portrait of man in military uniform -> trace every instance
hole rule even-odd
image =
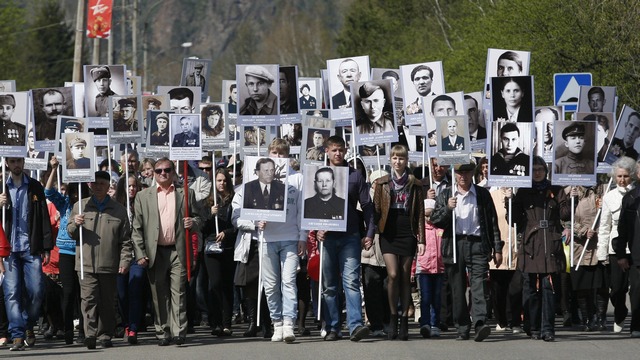
[[[90,169],[90,158],[86,157],[84,153],[87,146],[87,141],[82,137],[78,134],[70,134],[66,136],[70,157],[67,157],[67,161],[66,163],[67,169]]]
[[[563,144],[567,151],[565,155],[556,158],[554,164],[555,169],[555,174],[594,174],[595,168],[594,158],[595,144],[592,140],[586,141],[586,122],[577,122],[573,121],[569,126],[565,127],[562,131]],[[590,138],[593,139],[595,131],[591,131]],[[558,151],[562,150],[557,147]],[[595,123],[590,124],[595,126]]]
[[[16,106],[16,101],[14,95],[10,94],[3,95],[0,95],[0,145],[17,146],[25,146],[25,132],[26,128],[24,124],[17,123],[13,118],[13,116]]]
[[[169,146],[169,136],[168,129],[169,117],[166,113],[162,112],[156,116],[155,121],[155,130],[150,136],[150,145],[157,146]],[[151,128],[154,129],[154,127]]]
[[[189,115],[191,116],[181,116],[179,119],[179,126],[180,132],[174,135],[172,145],[174,147],[199,147],[199,133],[194,130],[193,126],[194,122],[194,118],[197,118],[197,116]]]

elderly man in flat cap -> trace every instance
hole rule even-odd
[[[108,117],[108,104],[109,96],[117,95],[110,87],[112,81],[109,67],[105,66],[98,66],[90,70],[90,74],[98,91],[95,100],[95,109],[97,116],[104,117]]]
[[[150,139],[150,145],[159,146],[168,146],[169,144],[168,126],[169,118],[167,114],[163,112],[157,115],[156,120],[155,118],[157,130],[152,133]]]
[[[393,122],[393,115],[391,111],[385,111],[385,104],[387,103],[384,90],[379,86],[370,82],[366,82],[359,88],[358,92],[361,99],[360,104],[364,113],[357,119],[356,124],[359,134],[366,134],[390,132],[396,131]]]
[[[259,65],[248,65],[245,70],[246,85],[250,97],[246,99],[239,112],[240,115],[277,115],[278,108],[279,104],[277,96],[270,89],[275,79],[273,75],[264,67]]]
[[[42,94],[42,113],[46,116],[42,116],[36,112],[35,124],[36,132],[36,139],[40,141],[43,140],[55,140],[57,121],[58,115],[65,115],[67,107],[66,101],[61,91],[57,89],[47,89]]]
[[[579,124],[573,124],[565,128],[562,133],[565,145],[569,151],[566,155],[556,159],[554,164],[556,173],[561,174],[594,174],[594,160],[585,157],[583,151],[586,145],[585,142],[585,125],[577,123]]]
[[[135,99],[129,98],[125,98],[118,100],[120,110],[120,114],[116,115],[114,121],[114,131],[138,131],[138,124],[136,120],[136,103]]]
[[[203,94],[205,91],[205,86],[206,82],[205,77],[201,74],[204,67],[202,63],[199,63],[194,66],[194,72],[186,76],[185,81],[185,86],[197,86],[201,87]]]
[[[67,160],[67,169],[90,169],[90,159],[84,156],[84,151],[88,143],[83,138],[74,136],[69,143],[69,151],[71,154],[72,158]]]
[[[16,104],[14,96],[10,94],[0,95],[0,145],[25,146],[25,126],[12,121],[12,117],[15,109]]]

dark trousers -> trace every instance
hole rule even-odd
[[[220,254],[204,255],[204,262],[208,276],[207,292],[208,314],[209,325],[213,329],[220,326],[230,329],[231,325],[232,312],[234,299],[234,285],[235,263],[233,257],[233,250],[226,249]]]
[[[129,330],[137,332],[143,327],[141,323],[145,314],[146,306],[146,301],[148,297],[148,291],[149,285],[145,267],[141,267],[137,262],[133,261],[127,274],[119,274],[117,282],[118,295],[119,305],[123,323]]]
[[[610,298],[611,302],[614,307],[614,319],[615,323],[620,324],[624,321],[628,313],[628,309],[626,305],[626,298],[629,287],[629,272],[623,272],[617,263],[618,257],[615,255],[609,255],[609,264],[607,267],[607,271],[610,281]]]
[[[493,312],[497,323],[503,328],[509,326],[515,327],[520,326],[521,322],[522,302],[522,276],[519,270],[490,270],[490,281],[492,294],[491,299]]]
[[[385,267],[362,264],[363,280],[363,286],[366,314],[371,326],[371,331],[384,330],[384,324],[389,323],[389,315],[390,313],[387,297],[385,282],[387,275]]]
[[[631,318],[630,331],[640,331],[640,267],[632,264],[629,270],[630,295],[631,311],[632,315]]]
[[[529,330],[531,334],[543,335],[548,334],[554,335],[555,303],[555,286],[560,283],[560,279],[559,274],[548,274],[526,273],[522,275],[524,279],[523,286],[523,300],[525,313],[525,317],[528,321]]]
[[[458,334],[469,334],[471,325],[471,321],[466,298],[467,278],[467,269],[469,272],[469,281],[471,293],[471,316],[474,320],[474,325],[484,324],[486,320],[487,298],[488,290],[486,285],[489,267],[488,262],[490,257],[481,241],[476,241],[462,240],[458,239],[455,243],[457,250],[457,263],[453,264],[446,264],[445,268],[452,292],[452,307],[454,323],[458,329]]]
[[[421,315],[419,323],[421,327],[428,325],[432,327],[438,327],[440,323],[440,315],[442,295],[442,285],[444,277],[444,274],[440,273],[441,274],[417,274],[417,278],[420,289],[421,298],[420,305]]]
[[[65,332],[74,330],[73,321],[77,314],[80,315],[80,288],[78,275],[75,269],[75,255],[64,254],[60,253],[59,256],[59,278],[62,285],[62,311],[64,330]],[[83,316],[79,316],[80,320],[80,332],[84,333],[84,321]]]
[[[45,295],[43,305],[43,318],[53,330],[62,330],[64,327],[63,323],[62,304],[63,293],[62,288],[58,282],[45,274],[43,277],[45,286]]]
[[[82,301],[82,311],[84,318],[85,336],[90,337],[98,337],[102,339],[110,339],[114,334],[116,326],[116,319],[115,304],[117,288],[117,274],[97,274],[85,272],[84,279],[80,281],[80,289]]]

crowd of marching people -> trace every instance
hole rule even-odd
[[[418,329],[422,338],[436,338],[451,330],[458,340],[484,341],[493,332],[519,334],[546,341],[556,340],[556,323],[585,332],[604,331],[622,332],[631,310],[630,337],[640,337],[639,249],[632,247],[637,223],[637,183],[640,167],[633,158],[622,157],[613,164],[610,182],[591,187],[551,185],[547,163],[536,155],[533,160],[531,188],[487,188],[487,159],[452,167],[439,165],[435,157],[424,168],[410,165],[407,146],[396,144],[390,149],[389,166],[371,171],[358,158],[346,159],[347,149],[343,137],[331,136],[322,144],[330,167],[316,173],[313,183],[317,193],[331,199],[336,179],[333,168],[348,167],[346,231],[304,230],[301,226],[304,178],[286,140],[275,138],[268,146],[268,156],[257,162],[255,170],[261,185],[258,197],[285,187],[287,194],[286,222],[246,220],[240,212],[250,195],[243,193],[243,162],[235,157],[214,160],[206,155],[196,162],[144,158],[130,148],[118,163],[105,162],[91,183],[58,183],[58,161],[54,155],[39,180],[30,177],[22,158],[6,158],[8,175],[0,201],[8,219],[4,226],[2,305],[0,309],[0,342],[14,351],[34,346],[39,334],[47,341],[83,344],[89,349],[112,347],[114,337],[135,345],[141,332],[154,334],[159,346],[184,344],[197,327],[207,327],[213,337],[261,337],[276,342],[293,343],[297,338],[321,335],[326,342],[346,337],[355,342],[368,337],[409,340],[409,328]],[[274,180],[276,158],[290,158],[286,178]],[[613,318],[607,318],[609,302],[613,307]],[[630,287],[631,309],[626,307]]]

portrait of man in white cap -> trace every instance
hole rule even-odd
[[[245,69],[245,83],[249,97],[244,102],[239,111],[239,115],[278,115],[279,100],[277,96],[271,89],[275,79],[273,75],[264,66],[258,65],[248,65]]]

